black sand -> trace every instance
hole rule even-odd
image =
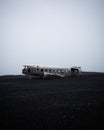
[[[73,129],[80,130],[99,129],[99,130],[104,128],[104,74],[92,74],[88,73],[90,74],[85,74],[80,77],[70,77],[64,78],[46,79],[45,80],[39,79],[34,79],[30,80],[21,76],[1,76],[0,79],[0,130],[12,130],[10,129],[17,130],[75,130]]]

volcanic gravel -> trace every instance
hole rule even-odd
[[[73,129],[80,130],[99,129],[104,129],[104,74],[87,74],[77,77],[56,78],[48,79],[44,79],[35,78],[31,80],[24,76],[0,76],[0,130],[55,130],[75,130]]]

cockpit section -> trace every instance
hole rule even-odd
[[[77,76],[81,74],[81,67],[73,67],[69,70],[71,71],[71,76]]]

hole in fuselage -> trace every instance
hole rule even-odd
[[[30,67],[28,70],[28,73],[32,72],[31,71]]]

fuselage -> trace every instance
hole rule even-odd
[[[37,66],[39,65],[35,66],[37,65],[34,66],[24,65],[24,67],[22,71],[23,74],[28,75],[44,77],[53,76],[65,77],[66,76],[75,76],[79,75],[81,68],[79,67],[65,68],[51,67]]]

